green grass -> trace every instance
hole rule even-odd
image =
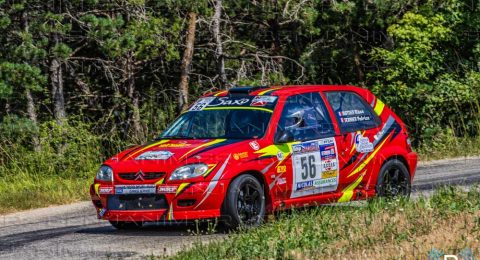
[[[426,258],[428,252],[432,247],[441,248],[449,252],[457,252],[465,247],[476,248],[480,234],[480,191],[475,189],[467,193],[450,188],[439,191],[429,199],[421,199],[414,201],[396,201],[390,202],[378,200],[360,206],[345,205],[325,206],[283,215],[259,228],[233,233],[227,239],[213,242],[207,245],[197,244],[190,250],[181,252],[172,258],[177,259],[237,259],[266,258],[299,259],[371,257],[376,258]]]
[[[429,143],[420,145],[416,150],[419,155],[419,160],[425,161],[457,157],[480,155],[480,136],[475,138],[469,137],[456,137],[446,135],[448,136],[440,136],[439,139]]]
[[[0,209],[0,213],[6,213],[15,211],[48,206],[58,204],[64,204],[88,199],[88,189],[93,177],[91,178],[69,178],[47,175],[18,174],[0,178]]]

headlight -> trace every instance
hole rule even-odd
[[[172,173],[169,179],[170,180],[183,180],[185,179],[197,177],[202,175],[207,172],[208,168],[209,167],[205,164],[202,163],[198,164],[191,164],[179,167]]]
[[[96,175],[96,179],[98,180],[105,181],[113,181],[113,171],[111,167],[103,165],[104,166],[101,166]]]

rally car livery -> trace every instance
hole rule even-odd
[[[365,199],[377,196],[392,197],[409,195],[417,163],[417,155],[412,151],[406,128],[401,119],[368,90],[351,86],[286,86],[282,87],[239,87],[206,95],[196,102],[153,142],[128,149],[108,159],[100,168],[90,189],[91,197],[99,218],[108,220],[117,228],[136,227],[151,221],[184,221],[202,219],[221,219],[229,227],[259,225],[268,213],[295,207]]]

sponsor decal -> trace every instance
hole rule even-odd
[[[100,187],[99,190],[99,194],[113,194],[114,192],[114,188],[112,187]]]
[[[162,185],[157,187],[157,193],[161,194],[170,193],[176,193],[177,191],[177,186],[172,186]]]
[[[103,208],[99,210],[98,213],[98,217],[101,218],[104,216],[107,211],[107,209]]]
[[[242,152],[240,153],[235,153],[233,156],[235,160],[243,159],[248,157],[248,152]]]
[[[286,184],[286,178],[282,177],[284,178],[280,178],[277,180],[277,184],[280,185]]]
[[[207,106],[214,100],[217,98],[215,97],[205,97],[200,99],[193,105],[192,106],[189,110],[190,111],[200,111],[204,109]]]
[[[276,154],[278,160],[281,161],[284,159],[284,153],[280,151]]]
[[[326,179],[331,178],[335,178],[337,173],[337,171],[335,170],[326,170],[328,171],[324,171],[322,174],[322,178]]]
[[[217,97],[219,98],[214,98],[215,102],[212,102],[213,100],[207,104],[209,107],[224,106],[241,106],[247,104],[251,99],[249,98],[233,99],[229,97]]]
[[[281,165],[277,167],[277,173],[283,173],[287,171],[287,167],[283,165]]]
[[[116,185],[115,188],[115,194],[155,194],[156,192],[156,188],[155,184],[151,184],[146,185]]]
[[[254,150],[256,151],[260,149],[260,147],[257,141],[253,141],[249,142],[250,147]]]
[[[319,146],[317,141],[311,141],[313,142],[308,142],[302,143],[292,146],[293,148],[293,153],[306,153],[315,152],[319,150]]]
[[[183,143],[168,143],[162,144],[157,147],[161,148],[181,148],[190,146],[192,144],[181,142]]]
[[[255,96],[252,101],[250,105],[253,106],[265,106],[276,101],[277,97],[275,96]]]
[[[173,156],[173,153],[169,151],[150,151],[143,153],[134,159],[137,160],[166,160]]]
[[[364,136],[360,134],[358,134],[355,138],[356,151],[360,153],[366,153],[371,152],[374,150],[374,146],[372,142],[370,142],[369,138]]]

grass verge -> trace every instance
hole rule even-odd
[[[88,189],[92,179],[90,178],[70,178],[48,175],[40,175],[20,174],[18,175],[8,176],[0,178],[0,214],[12,212],[20,210],[43,207],[59,204],[65,204],[88,199]]]
[[[395,201],[391,202],[376,200],[363,206],[342,205],[334,206],[325,206],[281,216],[259,228],[234,233],[224,240],[213,242],[207,245],[197,244],[190,250],[181,252],[172,259],[221,259],[280,258],[284,259],[357,258],[390,259],[405,258],[426,259],[429,252],[434,248],[447,254],[457,254],[466,248],[473,250],[474,255],[478,255],[480,232],[480,191],[476,188],[468,192],[462,192],[453,188],[448,188],[439,191],[427,200],[423,198],[413,201]]]

